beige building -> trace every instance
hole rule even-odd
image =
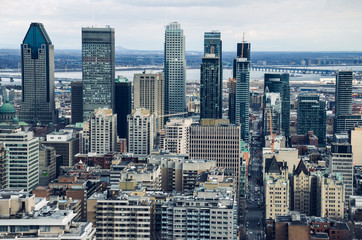
[[[148,73],[145,71],[141,74],[134,74],[134,81],[133,79],[134,87],[134,108],[144,108],[150,110],[150,113],[154,115],[155,119],[154,124],[154,135],[156,135],[159,130],[163,128],[164,120],[163,116],[164,114],[164,76],[163,72],[155,73]]]
[[[298,149],[292,148],[286,148],[274,149],[273,153],[271,152],[271,148],[263,148],[263,173],[265,173],[265,159],[274,156],[278,162],[286,162],[288,166],[289,171],[292,175],[293,171],[293,168],[298,166],[299,160],[298,153]]]
[[[353,157],[353,165],[358,166],[362,166],[362,126],[358,126],[360,127],[355,127],[352,131],[351,129],[350,138],[352,147]]]
[[[132,196],[121,193],[117,195],[116,193],[112,197],[107,198],[106,194],[94,193],[87,201],[87,214],[88,220],[97,225],[96,232],[96,239],[116,239],[120,240],[133,239],[145,240],[154,239],[154,202],[149,197],[139,196]]]
[[[165,125],[164,130],[163,145],[163,149],[169,151],[170,153],[181,154],[188,154],[189,152],[189,129],[193,121],[191,118],[171,118]]]
[[[129,114],[127,118],[128,124],[128,152],[130,153],[144,155],[149,155],[153,149],[154,143],[154,132],[153,128],[154,124],[154,116],[149,112],[151,111],[144,108],[137,108],[132,110],[132,114]]]
[[[266,219],[275,219],[276,216],[286,214],[290,209],[290,198],[289,200],[290,192],[289,188],[290,184],[288,177],[288,167],[286,162],[278,162],[275,157],[272,157],[269,162],[266,163],[266,168],[264,184],[265,208]]]
[[[311,216],[311,204],[312,178],[310,175],[310,173],[306,167],[303,161],[304,160],[301,160],[298,165],[293,174],[292,180],[293,192],[292,191],[293,195],[292,197],[293,201],[293,210],[296,211],[300,212],[302,214],[306,214],[307,216]]]
[[[342,176],[339,174],[331,174],[329,175],[325,174],[320,174],[318,177],[318,187],[319,203],[319,207],[318,211],[319,211],[321,217],[340,218],[344,218],[344,210],[345,190]]]

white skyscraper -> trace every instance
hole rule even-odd
[[[185,81],[186,83],[186,71],[185,48],[185,38],[183,34],[180,24],[176,22],[173,22],[166,26],[165,33],[164,58],[165,89],[165,114],[171,114],[176,113],[185,112],[186,108],[185,90],[186,88]]]

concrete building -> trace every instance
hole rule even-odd
[[[356,127],[350,131],[350,142],[352,147],[353,159],[353,165],[356,166],[362,166],[362,127],[358,127],[360,126]]]
[[[165,87],[165,98],[164,102],[165,106],[165,114],[172,114],[177,113],[186,112],[186,98],[185,94],[186,84],[186,70],[185,47],[185,37],[181,28],[180,24],[176,22],[173,22],[166,26],[165,32],[164,55],[164,65]]]
[[[162,72],[156,73],[148,73],[144,71],[142,74],[135,74],[133,82],[134,82],[134,101],[133,108],[144,108],[150,110],[150,113],[154,115],[155,119],[154,124],[154,136],[156,136],[158,131],[163,128],[164,122],[164,117],[163,119],[164,111],[164,75]]]
[[[117,114],[117,132],[119,137],[124,139],[128,137],[128,131],[127,118],[128,114],[131,114],[132,108],[132,82],[128,81],[128,79],[120,76],[116,79],[115,86],[115,109],[114,113]]]
[[[345,187],[343,183],[343,179],[341,175],[337,173],[338,174],[320,174],[318,177],[318,187],[317,189],[319,202],[318,209],[319,216],[324,217],[339,218],[344,219],[344,209],[348,204],[345,205]]]
[[[353,159],[352,146],[347,143],[332,143],[331,148],[329,155],[329,172],[333,174],[339,173],[342,177],[342,181],[345,188],[344,193],[345,193],[344,202],[346,207],[348,206],[349,196],[353,196]]]
[[[292,178],[292,197],[291,195],[292,200],[291,205],[292,203],[291,209],[292,207],[293,211],[297,211],[308,216],[311,216],[311,205],[312,197],[311,199],[312,191],[312,178],[310,175],[310,173],[306,167],[303,160],[301,160],[298,165],[296,169],[294,170]]]
[[[73,134],[74,133],[62,131],[64,132],[54,132],[50,134],[47,135],[46,140],[47,141],[43,141],[40,143],[46,146],[54,147],[57,155],[59,155],[63,156],[63,159],[62,166],[73,166],[74,162],[74,157],[79,151],[79,139],[74,136]]]
[[[181,154],[188,154],[189,152],[189,129],[191,125],[193,122],[192,118],[171,118],[165,125],[164,130],[163,145],[163,149],[170,152],[170,153]]]
[[[275,219],[276,216],[286,214],[290,209],[290,184],[288,176],[288,167],[286,162],[278,162],[274,155],[270,160],[266,162],[265,176],[264,185],[265,207],[265,219]]]
[[[92,228],[92,223],[88,222],[75,222],[76,214],[71,210],[58,210],[52,209],[47,205],[47,201],[44,199],[35,198],[35,196],[26,192],[13,192],[8,191],[4,192],[0,192],[1,197],[0,202],[0,226],[2,239],[15,239],[19,238],[24,239],[35,239],[39,240],[44,239],[64,240],[68,239],[81,240],[93,240],[95,235],[95,229]]]
[[[82,28],[82,71],[83,93],[83,120],[87,121],[93,113],[95,109],[106,108],[114,110],[115,96],[115,33],[114,29],[109,27],[103,28],[98,28],[92,27]]]
[[[4,148],[4,144],[2,142],[0,145],[0,189],[4,189],[8,187],[9,178],[8,173],[9,166],[8,151]]]
[[[36,187],[39,183],[39,139],[34,136],[33,132],[28,132],[21,131],[17,132],[0,133],[0,140],[8,151],[9,163],[9,175],[8,187],[12,189],[18,190],[23,189],[26,191],[30,191]]]
[[[49,147],[41,147],[39,150],[39,185],[43,186],[47,186],[48,185],[50,181],[54,180],[56,177],[56,151],[54,147],[47,146]]]
[[[112,197],[108,198],[105,194],[95,193],[87,200],[87,212],[88,220],[97,225],[96,234],[96,239],[136,239],[145,240],[154,239],[154,208],[155,202],[146,196],[138,196],[136,195],[132,196],[122,193],[114,194]],[[110,219],[109,216],[115,216]]]
[[[94,153],[89,152],[88,154],[81,154],[79,153],[75,155],[75,163],[79,163],[81,162],[91,167],[99,167],[102,169],[110,169],[110,167],[112,163],[113,160],[117,159],[116,152],[109,152],[104,154],[100,154]]]
[[[299,159],[298,154],[298,149],[292,148],[286,148],[274,149],[274,153],[273,151],[272,153],[270,148],[263,148],[263,171],[265,174],[265,169],[266,159],[275,156],[278,162],[286,162],[288,166],[288,169],[289,173],[293,174],[293,168],[298,166]]]
[[[89,152],[100,154],[103,154],[111,152],[115,152],[117,149],[117,115],[113,113],[112,109],[95,109],[93,114],[89,117],[89,143],[90,145]]]
[[[54,100],[54,47],[42,23],[31,23],[30,27],[25,37],[21,46],[22,74],[22,97],[21,110],[19,116],[21,121],[24,121],[28,123],[35,123],[39,122],[45,124],[56,123],[58,118]]]
[[[154,125],[154,116],[150,112],[150,111],[143,108],[138,108],[133,110],[132,109],[132,114],[128,115],[128,149],[127,147],[129,153],[139,154],[142,155],[146,155],[150,154],[153,149],[154,143],[153,127]]]
[[[198,239],[202,240],[211,239],[228,239],[237,240],[237,206],[233,199],[231,189],[220,189],[211,191],[205,190],[195,191],[194,196],[175,196],[170,201],[166,201],[162,206],[162,226],[161,239],[165,240],[180,239]]]
[[[75,82],[71,82],[71,119],[73,124],[83,122],[83,86],[82,81],[73,81]]]

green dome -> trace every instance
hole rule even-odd
[[[16,112],[15,108],[10,104],[8,99],[7,98],[5,102],[0,108],[0,114],[15,114]]]
[[[15,118],[14,116],[13,121],[15,123],[19,123],[19,120],[15,114]]]

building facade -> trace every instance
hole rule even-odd
[[[4,148],[4,144],[0,144],[0,189],[4,189],[8,187],[9,176],[8,175],[9,162],[8,157],[8,151]]]
[[[87,121],[93,113],[95,109],[104,108],[114,109],[115,95],[114,97],[115,73],[115,33],[114,29],[109,27],[103,28],[82,28],[82,71],[83,93],[83,120]]]
[[[164,130],[163,147],[164,145],[163,149],[170,152],[171,153],[184,154],[188,154],[189,152],[189,129],[193,121],[191,118],[171,118],[166,124]]]
[[[22,72],[22,97],[21,110],[19,116],[21,121],[24,121],[28,123],[39,123],[47,124],[51,122],[55,123],[58,117],[56,112],[54,98],[54,47],[42,23],[31,23],[30,27],[25,37],[21,46]]]
[[[81,122],[83,122],[83,88],[82,81],[76,81],[71,83],[71,119],[73,124]]]
[[[118,77],[116,80],[115,85],[115,109],[114,113],[118,114],[117,115],[117,132],[119,137],[122,138],[127,138],[128,136],[128,131],[127,118],[128,114],[131,114],[132,108],[132,83],[127,80],[129,79],[125,78]]]
[[[43,147],[39,149],[39,185],[43,186],[47,186],[48,185],[50,181],[54,180],[56,177],[56,152],[54,147]]]
[[[176,22],[173,22],[166,26],[165,33],[164,56],[165,93],[164,95],[165,113],[170,114],[186,112],[186,97],[185,93],[186,87],[186,70],[185,47],[185,37],[181,28],[180,24]]]

